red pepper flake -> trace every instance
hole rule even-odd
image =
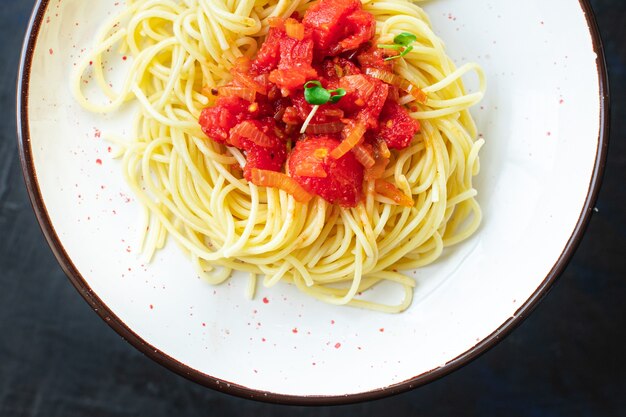
[[[385,329],[384,328],[380,328],[379,330],[381,333],[385,331]]]
[[[331,325],[334,325],[335,324],[335,320],[331,320]]]
[[[94,129],[94,137],[96,138],[100,138],[101,136],[101,131],[99,129],[95,128]]]
[[[269,302],[269,301],[267,297],[264,297],[262,301],[263,301],[264,304],[268,304]]]
[[[52,55],[54,54],[54,52],[52,48],[49,49],[49,54]]]
[[[262,340],[261,338],[262,342],[266,342],[266,338],[262,338]]]
[[[549,131],[547,132],[547,136],[551,136],[552,133]]]
[[[564,103],[564,99],[560,99],[559,104],[563,104]]]
[[[292,333],[297,334],[298,333],[298,329],[297,328],[293,328],[292,331]]]
[[[96,159],[96,164],[98,165],[102,165],[102,160],[100,159]]]
[[[151,310],[155,308],[154,307],[151,303],[149,306],[149,307]]]
[[[123,56],[122,59],[122,60],[126,61],[127,60],[127,56]]]
[[[110,146],[108,147],[107,148],[107,152],[111,153],[112,151],[112,147]]]
[[[202,327],[206,327],[206,323],[203,322],[202,325]]]
[[[339,349],[341,347],[341,343],[337,342],[339,343],[337,343],[333,346],[337,349]]]

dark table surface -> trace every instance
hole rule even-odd
[[[0,417],[39,416],[45,417],[102,416],[198,416],[202,415],[285,416],[371,416],[392,413],[403,416],[626,416],[626,4],[626,0],[592,0],[604,41],[612,93],[612,126],[610,149],[603,187],[587,232],[569,267],[531,317],[497,346],[469,365],[438,381],[408,393],[380,401],[341,407],[309,408],[270,405],[239,399],[198,386],[164,369],[128,345],[92,311],[67,280],[45,242],[27,198],[17,154],[14,101],[20,47],[34,0],[2,0],[0,10],[0,76],[0,102],[5,115],[0,131],[0,339]]]

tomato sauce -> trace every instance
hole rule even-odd
[[[203,110],[199,119],[203,132],[213,141],[242,150],[246,158],[244,178],[258,185],[272,184],[288,191],[297,189],[299,201],[309,201],[305,194],[318,195],[331,203],[353,208],[362,200],[363,180],[380,180],[389,159],[389,148],[399,150],[408,147],[420,126],[397,101],[399,97],[398,87],[364,73],[368,67],[389,73],[393,71],[393,60],[385,60],[390,52],[375,45],[375,17],[363,9],[359,0],[322,0],[309,9],[300,20],[296,15],[288,19],[272,18],[270,30],[255,59],[240,59],[231,70],[233,81],[211,92],[217,96],[215,104]],[[310,104],[305,97],[305,83],[318,80],[324,90],[346,92],[339,100],[318,105]]]

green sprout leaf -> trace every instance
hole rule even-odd
[[[347,93],[345,89],[340,88],[333,90],[326,90],[319,81],[310,81],[304,84],[304,95],[306,102],[314,106],[306,119],[300,131],[302,134],[306,132],[306,129],[321,105],[326,104],[329,102],[333,103],[337,103],[342,97],[346,96]]]
[[[333,103],[337,103],[340,99],[346,95],[346,91],[340,88],[335,90],[326,90],[319,81],[308,81],[304,86],[305,90],[304,91],[305,100],[312,105],[321,105],[326,104],[329,102]]]
[[[338,88],[340,89],[332,90],[330,91],[331,95],[330,99],[331,103],[336,103],[347,94],[346,90],[342,88]]]
[[[413,50],[413,46],[410,45],[414,42],[417,41],[417,37],[413,34],[408,32],[404,32],[394,37],[394,44],[391,45],[387,44],[379,44],[378,47],[382,49],[390,49],[394,50],[401,51],[400,54],[392,56],[385,58],[385,61],[387,61],[400,58],[406,55]]]
[[[304,86],[304,96],[307,103],[314,105],[320,105],[328,103],[331,98],[331,93],[323,87],[319,81],[308,81]]]
[[[397,35],[394,39],[394,43],[402,46],[407,47],[417,40],[417,38],[414,34],[406,32],[404,32]]]

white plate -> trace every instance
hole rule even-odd
[[[175,245],[168,245],[151,265],[142,265],[135,251],[140,212],[99,131],[125,132],[131,113],[101,117],[84,112],[71,98],[68,79],[75,63],[91,42],[102,18],[121,9],[118,0],[41,2],[36,9],[24,50],[19,99],[22,163],[34,207],[51,247],[80,293],[111,326],[137,348],[174,371],[210,387],[243,396],[282,402],[309,403],[337,403],[376,398],[410,389],[456,369],[489,348],[527,315],[565,266],[580,239],[598,189],[606,152],[607,95],[605,71],[599,38],[587,1],[439,0],[425,3],[435,27],[456,62],[477,61],[486,71],[489,84],[487,98],[472,112],[487,143],[482,152],[482,171],[475,184],[484,213],[484,224],[472,239],[448,251],[436,264],[415,272],[418,282],[413,306],[403,314],[391,315],[328,305],[306,298],[287,284],[263,291],[251,302],[244,297],[244,280],[234,279],[217,288],[198,280],[190,264]]]

